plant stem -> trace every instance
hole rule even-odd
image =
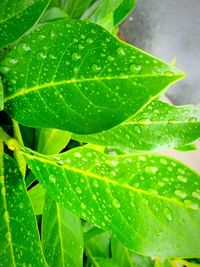
[[[0,127],[0,139],[7,145],[9,149],[13,151],[16,150],[20,149],[21,147],[21,146],[18,141],[10,136],[4,131],[2,127]]]

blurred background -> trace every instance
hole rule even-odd
[[[171,102],[179,105],[193,103],[200,103],[200,0],[138,0],[136,8],[126,21],[122,24],[121,28],[126,41],[170,63],[176,56],[177,62],[177,67],[184,71],[187,75],[185,79],[172,86],[168,91],[167,95]]]

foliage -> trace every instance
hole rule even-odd
[[[195,148],[194,143],[200,136],[200,109],[199,105],[176,106],[165,103],[160,99],[170,85],[184,77],[184,73],[175,67],[124,42],[117,37],[118,26],[135,7],[136,0],[117,0],[113,1],[97,0],[74,1],[22,0],[5,0],[0,3],[0,93],[0,187],[1,191],[0,200],[0,266],[122,266],[127,267],[138,266],[199,266],[200,248],[200,174],[175,159],[153,152],[168,148],[186,151]]]

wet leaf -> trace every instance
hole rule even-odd
[[[27,36],[10,52],[0,68],[7,84],[7,90],[5,90],[5,109],[11,116],[22,124],[33,127],[54,128],[82,134],[94,133],[111,128],[133,115],[159,95],[170,84],[183,77],[182,73],[173,67],[117,39],[97,25],[77,20],[68,22],[64,19],[43,25]]]
[[[51,197],[46,194],[45,204],[44,209],[42,223],[42,236],[44,252],[47,262],[50,267],[61,266],[72,266],[81,267],[83,259],[83,236],[81,226],[80,219],[64,208],[55,202]]]
[[[167,148],[174,148],[183,146],[191,143],[200,137],[200,105],[174,106],[159,101],[155,101],[141,110],[129,119],[109,130],[101,133],[90,135],[73,135],[72,138],[86,143],[91,143],[104,146],[109,146],[121,148],[127,148],[133,150],[161,150]]]
[[[128,155],[112,156],[106,155],[88,147],[81,147],[53,157],[41,155],[28,149],[24,149],[23,153],[32,171],[47,191],[56,201],[82,218],[105,230],[110,232],[126,246],[130,249],[140,254],[150,256],[156,255],[160,256],[177,257],[198,257],[200,249],[200,231],[199,227],[200,213],[200,175],[195,172],[183,164],[173,159],[161,155],[141,153]]]
[[[0,3],[0,47],[3,47],[15,41],[31,28],[38,20],[49,4],[50,0],[32,0],[28,1],[20,0],[2,0]]]
[[[6,154],[4,157],[4,174],[1,178],[0,183],[1,192],[0,201],[1,216],[0,227],[0,241],[1,245],[0,260],[0,266],[20,266],[24,265],[29,266],[29,265],[36,266],[46,266],[43,254],[42,253],[36,221],[29,199],[26,192],[24,181],[15,161]]]

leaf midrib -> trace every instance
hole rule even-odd
[[[32,92],[37,91],[44,89],[48,87],[55,87],[60,85],[71,84],[82,83],[86,82],[99,81],[113,80],[117,79],[124,80],[135,78],[154,77],[164,77],[167,75],[161,74],[162,75],[154,74],[144,74],[142,75],[138,74],[139,75],[135,74],[136,75],[132,75],[126,76],[128,75],[122,76],[115,76],[97,77],[99,76],[81,79],[74,79],[59,81],[53,81],[39,85],[34,86],[29,88],[23,88],[18,91],[17,92],[6,97],[5,96],[4,103],[5,103],[17,97],[22,96],[26,94],[28,94]],[[172,76],[175,80],[183,77],[183,75],[182,74],[179,74]]]
[[[104,176],[100,176],[97,174],[88,172],[88,171],[83,170],[64,164],[66,165],[61,166],[60,164],[59,168],[65,169],[67,170],[76,172],[88,177],[93,177],[104,182],[105,182],[125,188],[140,194],[140,193],[146,195],[150,196],[153,198],[164,200],[172,203],[186,208],[191,210],[195,210],[194,209],[189,207],[190,206],[185,207],[185,205],[181,202],[175,199],[174,199],[159,195],[156,195],[142,189],[139,189],[129,185],[130,184],[124,183],[120,183],[116,181],[112,180],[108,177]],[[23,154],[29,158],[38,160],[39,161],[44,163],[48,163],[57,167],[59,166],[52,160],[46,159],[32,155],[31,155],[24,151],[22,151]]]

